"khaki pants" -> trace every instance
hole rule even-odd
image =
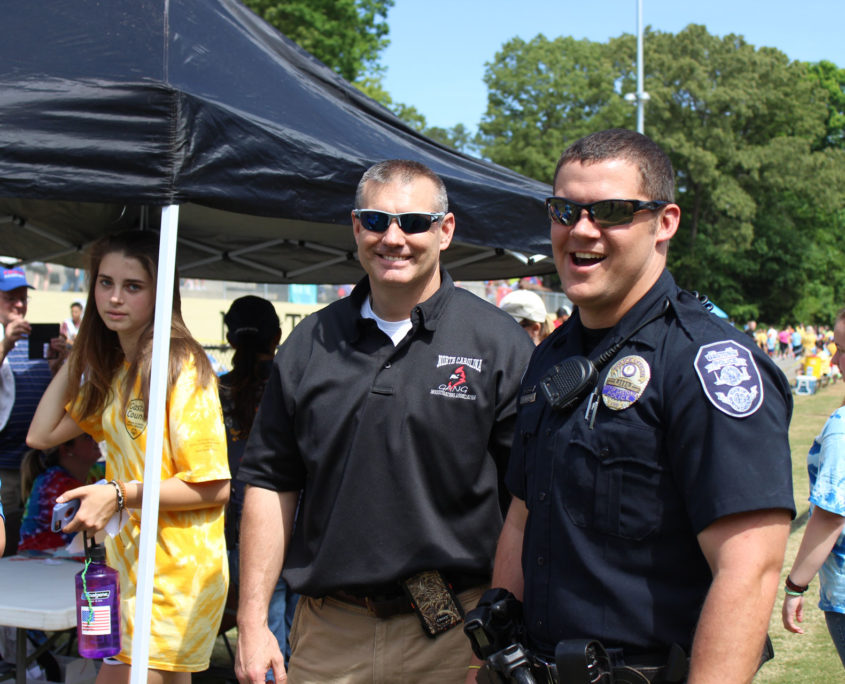
[[[469,640],[463,633],[464,622],[433,639],[424,635],[417,614],[404,614],[381,620],[370,616],[365,608],[345,603],[329,597],[318,599],[302,596],[297,606],[290,636],[292,652],[288,675],[288,684],[450,684],[464,684],[472,653]],[[486,587],[479,587],[462,592],[458,597],[466,611],[474,608]]]

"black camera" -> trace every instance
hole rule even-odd
[[[473,651],[477,657],[483,660],[513,644],[522,642],[524,631],[522,616],[522,604],[512,593],[502,588],[491,588],[484,593],[476,607],[466,614],[464,632],[470,640]]]
[[[501,588],[491,588],[483,594],[476,608],[466,614],[464,630],[470,640],[475,656],[487,662],[479,673],[478,681],[490,684],[506,684],[512,682],[520,684],[536,684],[531,672],[531,657],[523,645],[524,631],[522,604],[511,592]]]

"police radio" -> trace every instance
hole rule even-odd
[[[549,404],[556,410],[565,411],[580,403],[586,395],[596,388],[600,371],[606,366],[635,334],[650,324],[666,315],[670,305],[669,299],[666,299],[659,313],[647,320],[618,342],[610,347],[594,362],[583,355],[573,356],[554,366],[550,370],[540,381],[540,387]],[[592,418],[596,408],[591,402],[588,412],[592,409]]]

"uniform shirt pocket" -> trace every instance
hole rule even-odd
[[[525,480],[525,499],[530,509],[537,494],[538,480],[548,483],[548,463],[542,457],[542,446],[545,442],[541,438],[541,427],[545,403],[542,399],[520,407],[517,428],[517,432],[514,437],[522,454],[522,464]]]
[[[568,515],[574,524],[630,540],[641,540],[654,532],[660,523],[663,509],[661,486],[665,486],[663,468],[659,458],[662,440],[660,431],[640,424],[615,418],[590,430],[584,425],[575,426],[565,457],[566,493],[564,504]]]

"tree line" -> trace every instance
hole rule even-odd
[[[668,152],[676,169],[677,200],[683,211],[680,229],[670,247],[669,266],[681,286],[705,293],[736,320],[757,319],[774,325],[790,322],[829,323],[845,302],[845,69],[827,61],[811,64],[794,61],[776,48],[754,47],[738,35],[714,36],[703,26],[691,25],[676,34],[647,29],[644,35],[644,89],[650,94],[645,117],[646,133]],[[571,142],[593,131],[611,127],[635,128],[636,109],[623,96],[636,91],[636,38],[628,33],[604,42],[538,35],[529,41],[514,37],[485,66],[488,106],[475,134],[462,123],[450,129],[431,127],[416,109],[393,101],[381,84],[382,69],[377,58],[389,41],[388,12],[394,0],[302,0],[287,2],[246,0],[249,7],[414,127],[441,142],[549,183],[559,155]]]

